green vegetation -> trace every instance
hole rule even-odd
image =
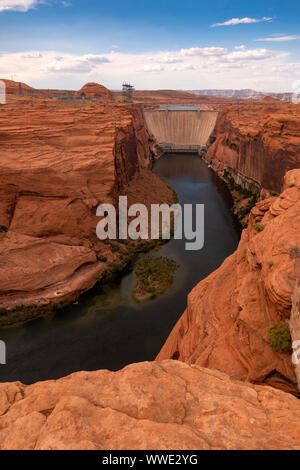
[[[233,178],[227,170],[225,168],[223,175],[223,176],[226,181],[228,186],[231,191],[237,191],[242,195],[244,196],[244,199],[253,197],[257,198],[257,195],[252,193],[251,191],[245,188],[244,188],[240,185],[236,184]]]
[[[0,232],[8,232],[8,228],[6,226],[2,225],[0,225]]]
[[[263,231],[264,227],[263,226],[261,223],[258,222],[254,224],[254,229],[258,232],[259,232]]]
[[[273,267],[274,265],[274,261],[271,260],[267,262],[267,264],[269,267]]]
[[[112,282],[116,282],[121,276],[128,264],[130,260],[130,258],[125,258],[125,257],[118,263],[110,263],[105,271],[102,272],[101,276],[98,281],[104,284]]]
[[[173,274],[177,267],[176,261],[165,257],[160,257],[146,256],[139,261],[135,270],[136,277],[138,278],[133,290],[133,298],[138,301],[149,300],[165,292],[173,283]]]
[[[50,316],[69,305],[69,302],[61,301],[56,303],[52,303],[48,305],[36,306],[38,305],[26,306],[22,305],[13,310],[7,310],[0,307],[0,327],[12,326],[29,321],[36,318]]]
[[[269,342],[272,348],[276,352],[287,352],[287,353],[291,352],[292,348],[291,344],[292,344],[291,336],[288,324],[286,322],[282,322],[278,324],[275,324],[269,328],[269,332],[268,336]]]
[[[223,177],[231,193],[238,192],[241,197],[235,201],[239,202],[244,199],[248,199],[247,205],[238,209],[236,213],[242,225],[247,226],[242,220],[247,216],[258,201],[259,194],[254,193],[248,189],[244,188],[240,185],[235,183],[233,178],[230,173],[225,168],[223,175]],[[234,200],[236,198],[233,193]]]
[[[137,253],[147,253],[152,250],[158,251],[162,246],[169,242],[169,239],[164,239],[160,238],[157,240],[140,240],[134,241],[127,239],[123,240],[121,239],[116,242],[113,242],[108,239],[102,240],[102,243],[110,247],[112,253],[116,253],[119,257],[119,262],[108,263],[106,270],[101,275],[97,281],[103,283],[115,282],[119,279]],[[173,203],[179,202],[178,196],[167,181],[166,183],[173,194]],[[100,254],[96,256],[99,261],[105,262],[109,261],[106,257],[102,257]],[[173,235],[174,227],[171,221],[171,236]]]
[[[120,249],[119,245],[116,243],[110,243],[110,246],[111,250],[113,253],[119,251]]]
[[[257,195],[253,195],[249,201],[248,202],[246,206],[241,208],[238,212],[238,216],[240,220],[242,219],[249,214],[257,202]]]
[[[130,241],[126,239],[120,239],[117,241],[121,244],[125,245],[129,245],[130,243]]]

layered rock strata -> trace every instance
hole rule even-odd
[[[292,294],[300,276],[300,170],[294,170],[287,173],[283,192],[278,198],[272,197],[258,203],[252,211],[248,228],[244,230],[237,251],[223,262],[222,266],[195,287],[188,296],[186,311],[176,325],[158,356],[158,360],[172,358],[188,363],[219,370],[228,374],[236,379],[270,385],[299,395],[295,373],[290,354],[273,351],[268,340],[268,330],[272,325],[289,319],[292,305]]]
[[[281,193],[284,175],[289,170],[300,167],[300,137],[299,133],[300,123],[300,106],[270,98],[266,98],[260,102],[248,103],[241,102],[235,105],[225,106],[219,114],[214,134],[214,141],[205,157],[222,178],[225,170],[229,170],[236,181],[250,188],[254,185],[269,192]]]
[[[147,363],[133,364],[118,372],[101,371],[95,372],[79,372],[56,381],[42,382],[26,387],[20,383],[0,384],[0,450],[6,450],[86,450],[175,450],[264,449],[300,449],[300,402],[293,396],[272,388],[238,382],[219,372],[185,364],[177,361],[164,361],[159,363]]]
[[[96,208],[101,203],[112,203],[117,206],[119,194],[128,194],[130,202],[150,203],[173,202],[173,193],[167,184],[147,170],[151,153],[148,131],[145,126],[141,109],[138,105],[123,106],[107,102],[76,102],[71,104],[54,100],[45,100],[26,98],[13,98],[10,104],[0,107],[0,239],[0,320],[4,309],[34,305],[38,306],[72,299],[93,286],[111,263],[119,263],[121,251],[102,242],[96,237],[96,226],[100,219],[96,215]]]

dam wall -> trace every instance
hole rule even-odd
[[[170,150],[179,150],[196,151],[201,148],[206,146],[209,138],[213,131],[216,123],[218,112],[214,110],[202,110],[198,109],[188,110],[145,110],[144,113],[146,122],[150,133],[152,133],[160,145],[164,148]]]

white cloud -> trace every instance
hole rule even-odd
[[[250,49],[248,50],[245,49],[241,50],[235,51],[224,56],[224,59],[229,61],[244,60],[263,60],[272,57],[277,54],[275,53],[277,52],[266,49]]]
[[[74,56],[63,56],[54,57],[54,59],[46,64],[46,69],[48,72],[61,73],[90,73],[95,66],[108,63],[111,61],[107,57],[100,55],[86,54],[86,55],[74,57]]]
[[[229,49],[225,47],[194,47],[182,49],[131,54],[115,50],[105,54],[73,54],[56,51],[33,50],[15,53],[7,52],[0,53],[0,78],[11,78],[13,73],[15,81],[21,81],[38,88],[52,88],[79,89],[84,83],[92,81],[99,82],[112,89],[120,89],[122,81],[128,80],[138,88],[145,89],[166,88],[170,89],[229,88],[250,88],[259,83],[262,89],[262,83],[271,84],[279,90],[289,90],[289,83],[298,78],[299,74],[299,64],[289,62],[289,53],[263,48],[257,48],[249,49],[245,46],[238,45]],[[268,80],[273,76],[275,80]]]
[[[197,69],[194,65],[190,64],[187,64],[183,65],[179,65],[172,67],[171,67],[170,71],[178,72],[182,72],[189,71],[197,70]]]
[[[240,69],[244,67],[245,67],[249,66],[243,62],[239,62],[233,63],[227,62],[229,63],[221,63],[218,65],[218,69],[222,70],[223,69]]]
[[[142,65],[142,67],[137,71],[148,72],[160,72],[164,71],[164,67],[162,65],[158,65],[152,64],[154,65],[150,65],[144,64],[146,65]]]
[[[49,0],[0,0],[0,13],[6,11],[13,11],[26,12],[34,8],[40,4],[43,4],[49,6],[54,3],[59,5],[65,8],[73,6],[71,2],[67,0],[52,0],[51,4]]]
[[[216,23],[212,25],[211,26],[211,27],[228,26],[236,25],[241,24],[247,24],[263,22],[268,21],[268,22],[272,20],[272,18],[270,17],[264,17],[259,19],[253,18],[246,17],[242,18],[233,18],[222,23]]]
[[[166,64],[170,64],[179,63],[183,61],[183,59],[178,57],[177,55],[171,56],[173,55],[165,55],[167,56],[157,57],[158,58],[153,57],[153,60],[155,60],[159,62],[160,63]]]
[[[13,10],[18,11],[25,12],[33,8],[39,3],[40,3],[40,0],[0,0],[0,13],[4,11],[9,11]]]
[[[275,42],[286,42],[295,40],[300,39],[300,36],[298,35],[291,35],[287,36],[269,37],[264,38],[260,38],[256,39],[256,41]]]
[[[275,72],[276,72],[285,73],[283,72],[291,73],[295,72],[299,74],[300,70],[300,62],[298,63],[291,63],[283,65],[277,65],[272,67],[272,71]]]

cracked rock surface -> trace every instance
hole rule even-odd
[[[0,449],[117,449],[154,449],[300,449],[300,402],[294,396],[267,386],[257,386],[232,380],[225,374],[176,361],[167,360],[159,363],[147,363],[133,364],[118,372],[101,371],[93,372],[79,372],[55,381],[40,382],[30,386],[14,383],[0,385]]]

